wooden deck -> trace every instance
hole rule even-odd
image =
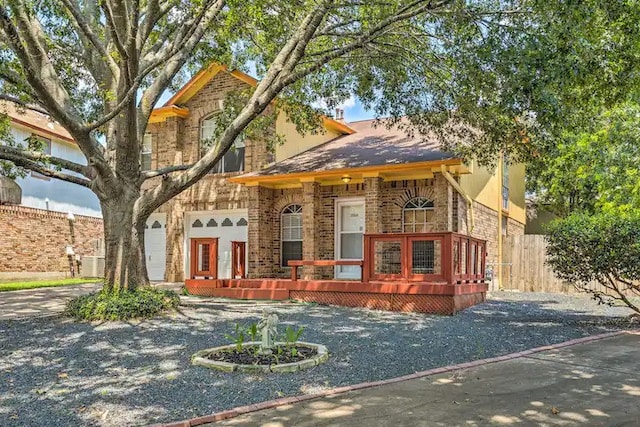
[[[274,300],[294,300],[315,303],[384,310],[433,313],[451,315],[471,306],[485,301],[488,285],[484,283],[472,283],[458,284],[434,283],[370,282],[330,280],[297,280],[264,278],[266,279],[192,279],[184,282],[190,294],[205,296],[238,299]]]
[[[294,300],[326,304],[396,311],[406,311],[445,314],[454,314],[468,307],[485,301],[488,286],[485,282],[486,242],[464,235],[448,232],[444,233],[398,233],[364,234],[364,260],[308,260],[290,261],[291,278],[266,278],[252,279],[244,278],[244,271],[237,268],[232,269],[233,279],[191,278],[185,282],[188,292],[195,295],[241,299]],[[318,273],[315,268],[334,267],[340,265],[360,266],[361,280],[324,280],[312,279]],[[245,264],[234,259],[232,265],[241,266]],[[301,267],[303,277],[298,278],[298,271]],[[313,267],[305,272],[305,267]]]

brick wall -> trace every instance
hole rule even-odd
[[[439,173],[434,179],[395,181],[383,181],[376,178],[369,178],[363,183],[327,186],[320,186],[316,183],[304,183],[307,192],[300,188],[271,190],[261,189],[261,195],[252,197],[249,203],[249,273],[251,277],[289,277],[290,269],[280,266],[280,214],[285,207],[293,203],[299,204],[308,209],[305,216],[303,212],[303,252],[308,257],[315,253],[314,259],[335,259],[335,208],[336,198],[365,198],[365,220],[367,233],[372,227],[374,232],[402,232],[402,211],[407,201],[417,197],[423,197],[434,201],[434,222],[428,227],[428,231],[452,231],[453,215],[449,207],[452,203],[451,187]],[[306,268],[315,278],[333,278],[333,267],[317,267],[313,269]],[[304,202],[314,200],[320,205],[310,210]],[[310,225],[310,218],[315,219]],[[252,239],[257,243],[251,244]]]
[[[76,215],[71,227],[66,213],[56,212],[18,206],[0,206],[0,272],[5,273],[46,272],[61,272],[60,277],[69,272],[68,260],[65,251],[67,245],[72,245],[76,254],[83,255],[96,255],[96,246],[103,241],[103,219]],[[4,273],[4,277],[12,277]]]

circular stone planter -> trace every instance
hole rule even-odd
[[[196,352],[192,357],[192,364],[227,372],[263,373],[276,372],[295,372],[313,367],[328,360],[329,354],[325,346],[317,344],[297,341],[294,345],[310,348],[316,350],[317,354],[310,358],[303,360],[291,363],[265,365],[253,364],[239,364],[212,360],[204,357],[206,354],[235,349],[235,344],[216,347],[203,350]],[[244,343],[244,346],[259,346],[262,342],[255,341]],[[282,342],[277,342],[276,345],[286,345]]]

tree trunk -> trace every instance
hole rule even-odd
[[[144,227],[146,219],[139,215],[136,203],[136,196],[127,196],[126,194],[121,197],[101,202],[104,224],[105,246],[105,269],[104,292],[134,291],[138,286],[149,286],[145,260],[144,237]]]

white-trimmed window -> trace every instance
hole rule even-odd
[[[32,134],[27,140],[28,149],[32,151],[39,151],[47,155],[51,155],[52,151],[52,144],[50,139],[36,134]],[[33,171],[31,173],[32,177],[45,180],[49,180],[52,178]]]
[[[502,161],[502,209],[508,211],[509,209],[509,159],[507,154],[504,154]]]
[[[152,134],[148,133],[144,133],[140,157],[141,170],[146,171],[151,170],[152,152]]]
[[[290,260],[302,260],[302,206],[295,203],[284,208],[281,214],[281,266],[287,267]]]
[[[211,173],[216,173],[239,172],[244,171],[245,145],[245,141],[241,135],[236,140],[233,145],[224,155],[216,165],[212,168]],[[205,154],[211,146],[211,141],[215,138],[216,130],[216,120],[215,115],[203,120],[202,120],[200,129],[201,155]]]
[[[425,198],[415,198],[408,201],[403,208],[403,232],[427,232],[432,225],[434,220],[434,202]]]

